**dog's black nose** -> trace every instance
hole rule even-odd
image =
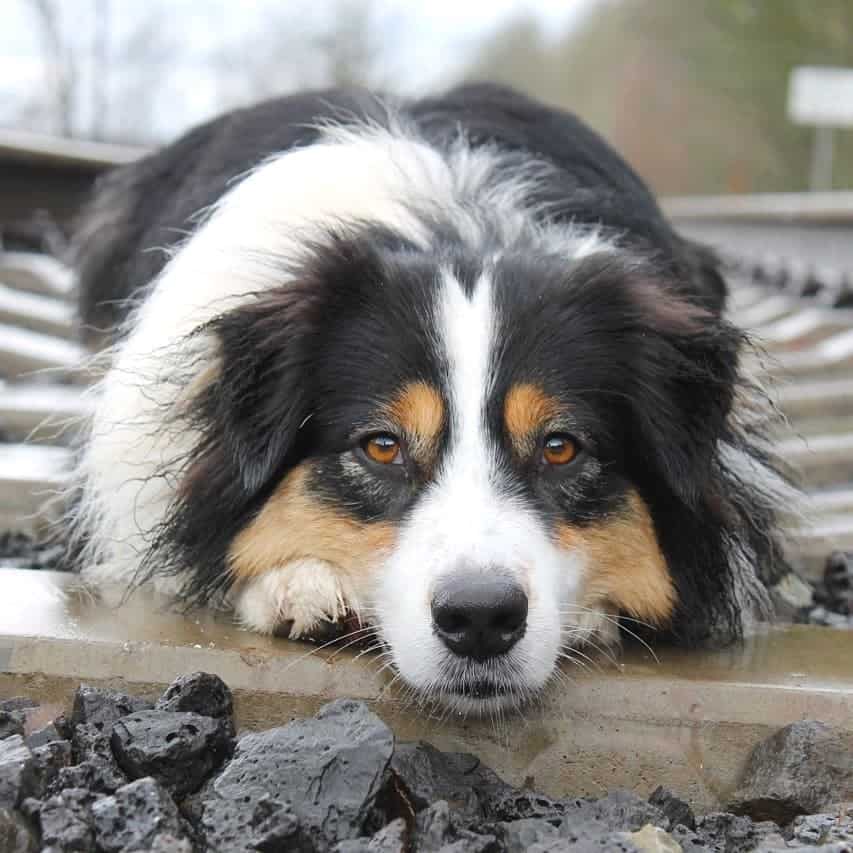
[[[451,576],[439,585],[435,592],[431,605],[434,630],[449,649],[460,656],[482,661],[506,653],[524,635],[528,609],[528,599],[523,589],[514,581],[502,575],[459,573]]]

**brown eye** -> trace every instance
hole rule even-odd
[[[375,462],[382,464],[402,464],[402,456],[398,439],[390,434],[382,433],[370,437],[364,440],[362,444],[363,449],[368,458]]]
[[[564,434],[552,434],[546,438],[543,450],[543,460],[550,465],[564,465],[569,463],[577,456],[578,450],[578,446],[571,436]]]

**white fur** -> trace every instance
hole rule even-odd
[[[447,154],[430,147],[404,128],[355,127],[330,127],[320,143],[270,158],[238,182],[204,218],[157,278],[112,355],[112,367],[96,388],[91,435],[79,465],[80,512],[88,537],[85,574],[91,579],[128,582],[137,575],[176,494],[182,470],[198,437],[177,415],[194,380],[217,358],[215,343],[205,335],[186,337],[213,317],[248,300],[254,292],[282,285],[282,261],[299,256],[302,245],[325,225],[364,221],[389,225],[420,245],[428,239],[411,206],[451,215],[462,233],[474,241],[483,218],[497,223],[507,244],[534,229],[542,246],[575,257],[611,248],[595,230],[565,226],[536,226],[523,198],[533,185],[548,178],[547,165],[519,162],[511,178],[494,179],[506,156],[487,148],[471,149],[462,139]],[[493,459],[483,437],[482,408],[487,386],[491,322],[488,280],[481,281],[470,301],[448,273],[442,335],[453,367],[454,401],[461,428],[451,458],[412,521],[401,533],[399,549],[382,568],[376,606],[404,679],[423,689],[440,681],[445,653],[431,635],[428,602],[432,582],[462,559],[508,566],[524,579],[531,598],[529,629],[512,655],[524,689],[533,690],[548,678],[559,650],[561,624],[559,608],[574,601],[584,558],[558,552],[535,517],[495,491]],[[349,592],[334,581],[332,568],[306,562],[278,568],[240,590],[236,598],[237,615],[248,627],[269,632],[282,620],[294,620],[294,634],[306,630],[320,618],[339,614]],[[171,592],[181,578],[160,581]]]
[[[235,606],[241,622],[248,628],[264,633],[270,633],[284,622],[292,622],[289,635],[294,638],[309,635],[323,619],[334,623],[345,616],[350,609],[359,610],[358,599],[346,576],[329,563],[319,560],[300,560],[261,575],[236,591]]]
[[[501,492],[496,454],[486,433],[485,406],[489,396],[495,328],[488,275],[482,276],[469,300],[451,273],[445,271],[443,310],[437,322],[450,371],[450,406],[453,413],[452,444],[438,474],[402,531],[397,547],[380,571],[375,607],[382,636],[389,644],[396,667],[407,682],[427,694],[440,696],[454,680],[487,676],[513,689],[510,703],[541,688],[551,675],[560,650],[565,611],[577,602],[584,560],[581,553],[570,554],[554,545],[544,524],[520,502]],[[509,571],[525,590],[530,601],[526,634],[500,662],[471,663],[461,672],[458,660],[433,633],[430,605],[437,582],[461,568],[468,571]],[[454,697],[445,697],[451,704],[468,707],[469,703]]]

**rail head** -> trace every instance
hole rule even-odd
[[[853,225],[853,190],[809,193],[774,193],[721,196],[688,196],[664,198],[661,203],[663,209],[668,216],[677,221],[686,222],[751,222],[778,225],[790,224],[831,225]]]
[[[144,147],[66,138],[5,128],[0,128],[0,160],[48,166],[62,169],[97,172],[134,161],[148,153],[150,149]]]

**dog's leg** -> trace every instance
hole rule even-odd
[[[359,603],[347,578],[332,564],[319,560],[301,560],[269,571],[242,584],[233,596],[235,611],[240,622],[248,628],[266,634],[285,632],[292,638],[309,636],[323,621],[336,622],[350,612],[359,613]]]

